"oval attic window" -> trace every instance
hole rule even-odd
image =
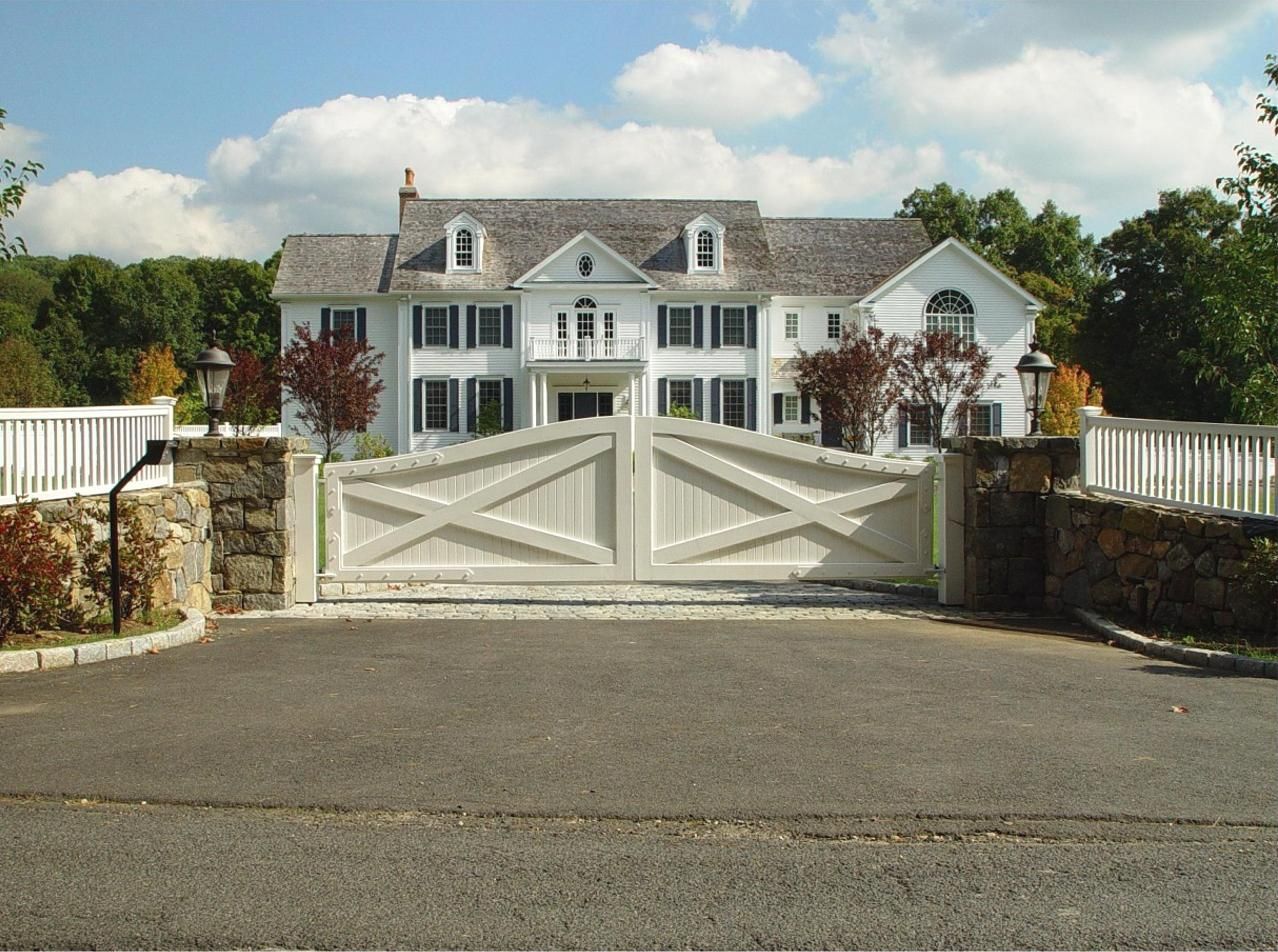
[[[587,253],[582,253],[577,260],[577,268],[579,275],[583,278],[589,278],[593,272],[594,268],[594,264],[593,257]]]

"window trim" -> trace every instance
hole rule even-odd
[[[720,347],[724,349],[749,349],[749,310],[747,304],[720,304]],[[741,344],[729,343],[727,331],[727,316],[729,310],[739,311],[741,316]]]
[[[501,349],[504,337],[504,315],[503,304],[490,302],[484,303],[476,302],[475,325],[476,349]],[[483,343],[482,334],[481,312],[486,309],[497,311],[497,344]]]
[[[358,331],[358,308],[353,305],[349,307],[344,306],[340,307],[335,306],[330,308],[329,319],[329,328],[332,338],[337,339],[341,333],[338,323],[338,315],[349,315],[349,334],[352,339],[356,338]]]
[[[695,349],[696,331],[695,333],[696,309],[693,303],[666,303],[666,336],[667,348],[671,348],[687,350]],[[688,344],[680,343],[676,344],[673,340],[673,312],[677,309],[688,311]]]
[[[720,403],[719,412],[721,424],[735,427],[745,430],[749,430],[749,383],[751,378],[743,376],[720,377]],[[728,404],[727,393],[730,384],[741,384],[741,424],[730,423],[726,420]]]
[[[481,273],[483,269],[483,253],[486,234],[484,228],[471,216],[464,211],[446,225],[446,273]],[[468,232],[471,239],[472,264],[464,265],[458,263],[456,241],[458,235],[463,232]]]
[[[783,340],[800,340],[802,321],[802,309],[791,311],[788,310],[783,312]],[[794,333],[790,334],[790,318],[794,317]]]
[[[690,412],[695,412],[696,406],[696,377],[688,376],[680,376],[678,377],[667,377],[666,382],[666,414],[669,415],[671,409],[676,405],[685,406]],[[687,404],[675,401],[673,394],[674,384],[687,384],[689,401]]]
[[[484,383],[496,384],[497,392],[497,401],[499,408],[499,418],[505,421],[504,386],[504,377],[500,375],[476,375],[475,380],[475,402],[474,413],[476,422],[485,402],[482,397]]]
[[[926,404],[909,404],[907,414],[907,439],[906,448],[927,447],[933,447],[934,443],[931,438],[930,425],[927,429],[926,438],[922,440],[916,440],[915,433],[917,428],[914,419],[914,415],[916,411],[926,414],[928,412]],[[944,421],[940,421],[942,426]]]
[[[432,350],[449,349],[450,307],[449,303],[439,304],[433,304],[421,303],[421,333],[422,347],[412,349],[423,350]],[[427,312],[433,310],[443,312],[443,328],[442,343],[429,343],[427,330],[428,326]]]
[[[801,423],[801,404],[800,393],[796,392],[782,392],[782,425]],[[793,413],[790,412],[793,407]]]
[[[941,326],[940,322],[943,317],[957,317],[960,329],[957,334],[966,343],[977,343],[976,323],[977,309],[971,296],[961,289],[952,286],[948,286],[937,290],[928,296],[923,305],[923,330],[929,332],[954,329]],[[958,295],[965,301],[970,312],[933,310],[933,302],[943,295]],[[935,328],[929,326],[935,318],[937,324]]]
[[[688,274],[717,274],[723,272],[725,227],[708,214],[702,214],[684,227],[685,254]],[[713,264],[709,266],[700,265],[698,259],[698,246],[700,235],[708,233],[713,243]]]
[[[836,342],[841,341],[845,327],[847,327],[845,309],[828,307],[825,309],[826,319],[826,340]],[[831,331],[837,327],[837,332],[832,335]]]
[[[422,383],[422,429],[414,432],[427,433],[450,432],[449,377],[427,376],[421,376],[417,378]],[[443,425],[439,427],[433,427],[429,425],[429,384],[441,384],[443,388]]]

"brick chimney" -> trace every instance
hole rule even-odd
[[[415,174],[412,168],[405,168],[405,185],[399,189],[399,221],[401,226],[406,205],[408,201],[415,200],[419,197],[418,192],[414,184]]]

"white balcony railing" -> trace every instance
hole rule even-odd
[[[1099,416],[1099,409],[1087,407],[1080,409],[1081,466],[1084,490],[1204,511],[1241,516],[1278,516],[1278,427],[1164,421]]]
[[[644,359],[644,338],[593,338],[580,339],[532,338],[529,359],[535,361],[639,361]]]
[[[143,454],[148,439],[169,439],[173,432],[173,405],[166,400],[148,405],[63,408],[0,409],[0,504],[9,504],[19,499],[44,500],[106,494]],[[155,488],[171,484],[172,465],[147,466],[130,483],[128,489]]]

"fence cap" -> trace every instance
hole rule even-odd
[[[1084,406],[1077,409],[1080,416],[1086,416],[1090,417],[1103,415],[1103,407],[1091,406]]]

